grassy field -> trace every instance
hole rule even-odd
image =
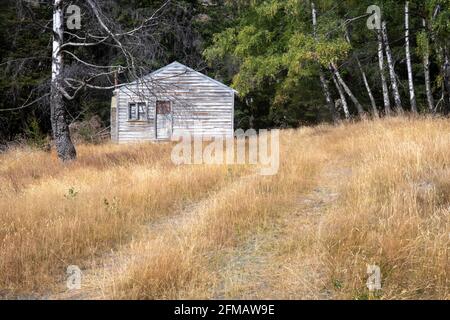
[[[281,133],[280,171],[276,176],[259,176],[256,167],[249,165],[209,165],[175,166],[170,159],[172,144],[148,144],[121,146],[111,144],[78,146],[79,158],[75,163],[61,164],[54,154],[21,148],[0,155],[0,296],[5,298],[26,297],[58,299],[118,298],[145,299],[190,298],[377,299],[450,299],[449,253],[450,207],[450,119],[409,119],[393,118],[380,121],[286,130]],[[67,291],[65,284],[66,267],[77,264],[83,271],[82,290]],[[371,294],[366,286],[368,264],[379,265],[382,275],[382,290]]]

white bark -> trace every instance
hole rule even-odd
[[[333,80],[336,88],[339,94],[340,98],[340,103],[342,106],[344,113],[346,119],[350,119],[350,115],[348,107],[348,104],[346,100],[345,94],[342,88],[338,82],[335,75],[334,77],[333,75]]]
[[[384,49],[382,35],[381,30],[377,30],[378,44],[378,57],[380,73],[381,81],[382,85],[383,97],[385,112],[386,115],[390,115],[392,111],[391,108],[390,100],[389,96],[389,92],[385,75],[384,58]]]
[[[417,107],[414,86],[413,79],[413,75],[411,59],[410,48],[410,43],[409,20],[409,1],[405,1],[405,42],[406,58],[408,78],[408,85],[411,108],[411,112],[417,113]]]
[[[358,113],[360,117],[364,117],[365,115],[364,109],[356,97],[352,92],[341,76],[339,71],[337,67],[333,62],[331,65],[331,67],[339,83],[355,105],[357,109]]]
[[[62,74],[62,69],[63,59],[61,51],[61,48],[63,44],[64,29],[63,28],[63,19],[64,19],[62,7],[62,0],[54,0],[53,19],[53,40],[52,63],[52,83],[54,83],[58,86],[57,81],[61,76]]]
[[[377,106],[369,83],[366,75],[363,69],[360,61],[358,57],[355,57],[360,71],[363,79],[364,84],[370,100],[371,101],[372,111],[374,117],[379,118],[379,115]]]
[[[357,63],[358,67],[363,79],[364,84],[370,100],[371,102],[373,116],[377,118],[379,117],[379,115],[375,100],[366,75],[359,59],[356,55],[354,57]],[[350,37],[348,33],[347,28],[345,31],[345,35],[346,41],[350,44],[351,44]]]
[[[402,113],[403,111],[400,95],[398,87],[396,75],[394,65],[392,54],[389,43],[388,35],[387,32],[386,21],[382,21],[382,32],[384,44],[387,60],[390,77],[391,82],[391,86],[394,98],[395,105],[397,113]]]
[[[430,72],[429,68],[430,64],[429,55],[429,48],[428,31],[426,21],[427,20],[423,19],[422,22],[427,38],[426,39],[426,47],[427,47],[424,53],[423,60],[423,65],[425,80],[425,84],[426,92],[428,107],[430,112],[434,112],[435,111],[434,100],[432,92],[430,76]]]
[[[320,66],[319,73],[320,81],[322,89],[324,96],[332,117],[332,121],[336,123],[339,119],[336,113],[335,106],[332,100],[331,94],[329,89],[328,82],[326,79],[322,66]],[[311,2],[312,15],[313,33],[315,39],[317,42],[317,35],[316,31],[317,23],[317,14],[314,2]]]
[[[70,137],[69,128],[66,119],[66,111],[64,105],[64,100],[63,95],[64,91],[63,84],[63,74],[64,66],[63,53],[61,49],[63,44],[64,26],[63,0],[54,0],[53,5],[53,39],[52,62],[52,71],[51,88],[50,101],[51,117],[52,131],[57,151],[58,156],[61,160],[66,161],[71,160],[76,158],[76,152]]]

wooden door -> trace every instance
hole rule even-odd
[[[156,101],[156,139],[168,139],[171,137],[172,125],[172,118],[171,101]]]

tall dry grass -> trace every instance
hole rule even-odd
[[[106,269],[99,279],[108,280],[98,285],[100,297],[145,299],[184,298],[348,298],[352,299],[381,298],[389,299],[434,298],[449,299],[450,123],[448,119],[395,118],[375,121],[283,131],[281,135],[280,171],[276,176],[260,177],[252,166],[174,166],[170,160],[171,144],[80,146],[78,162],[67,165],[60,164],[53,154],[21,149],[13,150],[0,156],[0,285],[3,295],[23,293],[55,291],[64,281],[66,267],[73,263],[85,270],[102,268],[91,264],[103,261],[106,252],[117,249],[113,259],[117,266]],[[380,265],[383,290],[373,295],[365,288],[367,263]],[[258,277],[244,277],[239,273],[246,268],[253,268]],[[230,270],[240,278],[230,285],[225,278]],[[265,258],[252,256],[256,251]]]
[[[351,169],[351,173],[340,186],[341,195],[336,205],[330,208],[324,222],[322,237],[328,257],[329,277],[334,284],[338,284],[336,290],[337,297],[352,298],[365,298],[370,297],[365,286],[367,263],[381,266],[383,291],[377,294],[384,299],[440,298],[448,300],[450,285],[449,237],[450,233],[450,121],[446,119],[392,119],[387,121],[355,125],[348,128],[351,136],[343,139],[336,148],[345,155],[347,167]],[[346,135],[345,128],[340,128],[336,134]]]
[[[315,179],[326,157],[321,150],[316,150],[313,144],[303,144],[303,139],[309,137],[311,130],[306,129],[298,132],[286,131],[281,139],[282,153],[283,155],[278,175],[265,177],[255,174],[240,179],[213,194],[190,213],[192,215],[179,226],[169,224],[158,236],[142,240],[138,240],[133,243],[130,256],[132,261],[125,271],[116,279],[112,280],[113,284],[111,295],[116,298],[141,299],[222,298],[220,275],[225,254],[229,249],[243,244],[248,237],[256,233],[263,233],[274,227],[273,221],[277,219],[281,213],[289,210],[299,194],[306,192],[314,185]]]
[[[66,266],[73,264],[84,266],[87,260],[128,241],[134,232],[144,224],[174,212],[182,205],[199,199],[245,171],[244,167],[229,168],[222,166],[175,167],[170,160],[171,145],[148,145],[122,147],[113,145],[79,147],[79,159],[76,163],[65,165],[58,163],[53,155],[37,151],[14,150],[0,157],[0,286],[4,294],[26,292],[45,293],[64,280]]]

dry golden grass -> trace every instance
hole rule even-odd
[[[189,213],[189,217],[178,226],[170,224],[155,238],[139,240],[134,243],[131,257],[140,257],[123,273],[116,279],[113,296],[120,298],[138,299],[217,298],[221,296],[220,272],[224,254],[230,247],[239,246],[253,233],[264,233],[273,226],[273,221],[282,212],[287,211],[297,195],[311,188],[315,176],[323,159],[321,152],[314,152],[311,147],[295,148],[307,134],[302,133],[286,132],[282,139],[285,157],[279,174],[269,177],[264,177],[253,174],[238,180],[212,195]],[[313,151],[306,154],[305,149]]]
[[[305,298],[362,299],[375,297],[384,299],[449,298],[450,164],[450,121],[446,119],[395,119],[283,131],[281,135],[280,171],[276,176],[260,177],[252,166],[174,166],[170,160],[171,144],[79,146],[79,160],[69,165],[59,164],[54,155],[25,149],[12,150],[0,156],[0,287],[4,289],[3,295],[58,293],[63,288],[66,267],[71,264],[79,265],[88,275],[84,281],[94,292],[80,294],[79,298],[122,298],[145,299],[186,298]],[[381,266],[383,291],[370,296],[365,285],[367,263]]]
[[[122,147],[113,145],[99,146],[79,146],[79,159],[76,163],[65,166],[54,160],[54,156],[36,151],[14,150],[1,157],[0,226],[0,287],[7,291],[45,291],[62,281],[67,266],[71,264],[83,265],[83,261],[129,240],[133,230],[143,224],[173,212],[181,203],[199,199],[239,173],[243,168],[231,170],[223,166],[175,167],[170,163],[170,145],[147,145]]]
[[[341,187],[341,196],[337,204],[330,209],[324,222],[323,237],[329,259],[332,280],[343,285],[339,296],[356,298],[365,298],[367,294],[364,283],[366,264],[378,264],[382,271],[383,293],[382,297],[387,299],[422,298],[449,298],[450,278],[449,241],[450,233],[450,122],[446,120],[412,120],[394,120],[366,125],[355,126],[352,132],[351,143],[341,143],[339,147],[346,156],[347,167],[351,168],[351,173]]]

